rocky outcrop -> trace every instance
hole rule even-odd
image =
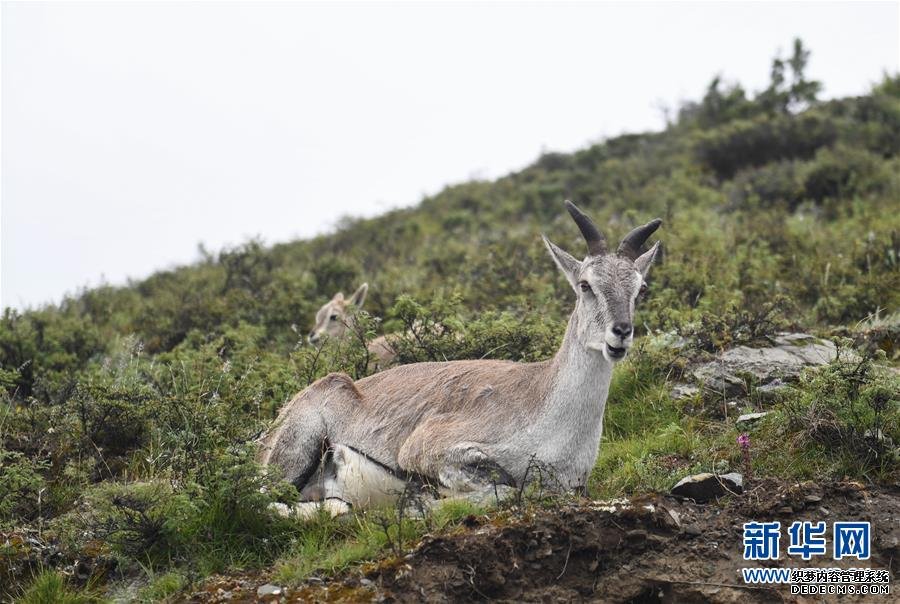
[[[777,390],[787,387],[787,382],[796,381],[804,367],[824,365],[835,359],[837,352],[834,343],[806,334],[792,333],[776,335],[772,346],[757,348],[738,346],[723,352],[715,360],[699,365],[690,372],[691,376],[707,390],[729,397],[739,397],[748,394],[748,382],[768,397],[777,395]]]

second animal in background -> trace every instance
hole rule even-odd
[[[363,307],[368,291],[368,284],[363,282],[350,298],[345,298],[343,292],[336,293],[331,300],[322,306],[316,314],[314,327],[308,337],[309,343],[316,345],[326,338],[344,339],[352,335],[355,324],[355,312]],[[397,358],[397,352],[390,344],[386,336],[380,336],[367,343],[368,352],[375,358],[375,370],[379,371],[393,364]]]

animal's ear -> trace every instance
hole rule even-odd
[[[332,301],[335,302],[341,302],[344,300],[344,296],[343,292],[338,292],[333,296]]]
[[[557,246],[544,236],[542,234],[542,238],[554,261],[565,276],[573,288],[576,289],[578,277],[581,265],[579,261],[568,253]]]
[[[363,283],[354,293],[350,299],[349,303],[354,305],[359,308],[361,308],[365,300],[367,294],[368,288],[368,283]]]
[[[634,260],[635,268],[646,278],[650,267],[654,260],[659,250],[660,243],[658,240],[649,250]]]

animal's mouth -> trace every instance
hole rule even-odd
[[[606,343],[606,349],[607,355],[612,359],[620,360],[625,357],[628,348],[622,347],[614,347]]]

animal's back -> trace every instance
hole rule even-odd
[[[445,444],[457,441],[481,441],[501,439],[505,436],[504,427],[517,424],[511,418],[531,415],[539,411],[535,403],[549,387],[543,370],[549,362],[533,363],[518,363],[510,361],[484,360],[421,363],[399,366],[357,381],[354,385],[360,396],[351,421],[345,423],[340,438],[343,443],[356,447],[393,468],[400,449],[413,432],[429,423],[440,427],[433,435]],[[527,399],[521,396],[522,391],[530,393]]]

